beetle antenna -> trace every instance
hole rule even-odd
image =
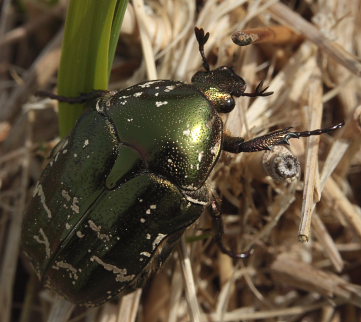
[[[205,44],[208,40],[209,36],[209,32],[205,33],[203,29],[204,28],[201,28],[195,27],[194,30],[197,41],[199,45],[199,51],[201,55],[203,62],[203,66],[208,73],[210,71],[210,67],[208,62],[205,56],[204,51],[204,46]]]

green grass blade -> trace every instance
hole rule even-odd
[[[124,0],[120,1],[117,1],[116,7],[115,10],[115,14],[113,18],[113,21],[111,33],[109,49],[109,62],[108,69],[109,75],[110,75],[115,54],[120,32],[123,19],[128,4],[128,0]]]
[[[107,89],[109,76],[117,42],[119,35],[119,30],[128,0],[110,0],[106,1],[92,0],[71,0],[69,5],[66,23],[61,62],[58,77],[58,89],[59,95],[70,97],[78,96],[83,93],[88,93],[95,89]],[[59,124],[61,137],[67,136],[84,109],[82,104],[59,103]]]

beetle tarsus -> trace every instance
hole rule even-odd
[[[272,146],[289,144],[289,140],[295,138],[306,137],[328,133],[332,132],[340,128],[344,125],[344,121],[338,124],[331,127],[313,130],[312,131],[290,132],[291,127],[279,130],[274,131],[265,135],[257,137],[247,141],[240,137],[234,137],[224,136],[223,145],[222,150],[233,153],[248,152],[256,152],[266,150],[270,150]]]
[[[235,259],[245,259],[249,257],[252,253],[253,249],[248,250],[248,251],[237,253],[232,251],[226,247],[223,241],[224,230],[223,227],[223,222],[221,214],[218,208],[217,202],[214,199],[209,206],[209,211],[211,215],[216,232],[215,236],[214,238],[218,246],[223,253]]]
[[[274,93],[273,91],[269,92],[266,92],[269,87],[270,86],[268,86],[264,88],[263,87],[264,80],[262,80],[257,86],[255,92],[251,93],[243,93],[242,96],[252,97],[256,97],[261,96],[263,97],[272,95]]]
[[[50,92],[44,91],[37,91],[35,94],[36,96],[49,98],[54,99],[60,102],[64,102],[72,104],[76,104],[85,103],[89,101],[105,95],[109,91],[105,90],[95,90],[88,93],[85,93],[75,97],[70,97],[58,95]]]
[[[326,133],[332,132],[344,126],[344,122],[342,122],[340,123],[328,128],[318,129],[310,131],[292,132],[288,133],[287,137],[284,138],[287,140],[291,138],[295,138],[306,137],[317,135],[320,135]]]

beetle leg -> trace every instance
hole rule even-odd
[[[290,131],[291,127],[286,128],[281,130],[277,130],[262,136],[257,137],[253,139],[246,141],[240,137],[236,137],[224,136],[223,145],[222,150],[233,153],[248,152],[254,152],[266,150],[270,150],[272,146],[285,144],[289,144],[289,139],[296,138],[313,136],[331,132],[342,127],[344,124],[343,122],[328,128],[319,129],[311,131],[294,132]]]
[[[263,96],[268,96],[273,94],[273,92],[267,92],[265,91],[269,88],[267,87],[263,88],[263,85],[264,81],[262,80],[257,86],[255,92],[251,93],[242,93],[241,96],[254,97]]]
[[[89,101],[100,97],[105,95],[105,94],[109,92],[110,91],[104,90],[93,90],[93,91],[86,93],[84,93],[80,95],[75,97],[71,97],[63,96],[51,93],[52,92],[42,91],[37,91],[35,94],[40,97],[45,97],[57,100],[61,102],[67,102],[65,103],[75,104],[84,103]]]
[[[213,200],[208,207],[211,215],[216,232],[215,237],[214,237],[221,251],[231,257],[237,259],[244,259],[248,258],[251,254],[252,253],[252,249],[244,252],[238,253],[236,253],[228,249],[225,245],[223,241],[224,230],[223,227],[223,222],[221,214],[218,208],[217,201]]]

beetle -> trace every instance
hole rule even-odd
[[[234,97],[246,96],[253,97],[271,95],[260,83],[254,92],[246,93],[246,82],[230,68],[224,66],[211,70],[204,53],[204,46],[210,34],[195,27],[195,32],[205,71],[199,71],[192,77],[191,84],[170,80],[147,81],[122,90],[110,91],[96,91],[88,96],[67,99],[74,102],[86,101],[89,108],[78,121],[71,134],[56,147],[34,190],[32,199],[25,216],[22,234],[23,247],[40,279],[48,286],[73,303],[89,306],[99,305],[117,295],[122,295],[142,286],[152,272],[156,271],[168,257],[186,228],[198,219],[206,207],[211,211],[217,231],[216,240],[222,251],[236,258],[246,258],[249,252],[235,254],[222,244],[222,220],[215,201],[205,182],[223,151],[234,153],[268,150],[274,145],[285,144],[291,139],[330,132],[342,126],[341,124],[329,128],[302,132],[293,132],[288,128],[246,141],[242,138],[230,136],[224,133],[220,113],[229,113],[235,106]],[[59,100],[67,100],[56,95],[48,95]]]

